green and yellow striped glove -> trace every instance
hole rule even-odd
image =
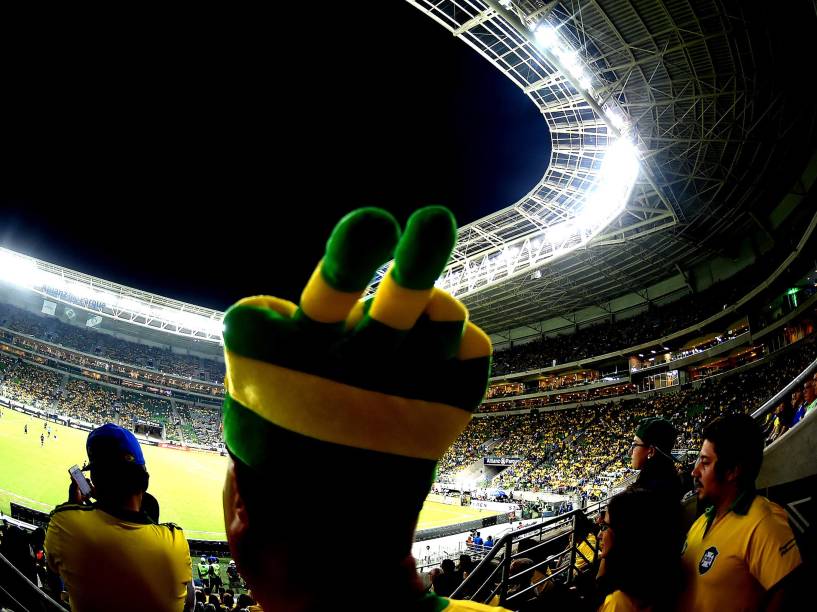
[[[438,459],[466,426],[486,391],[492,350],[488,335],[470,322],[463,303],[433,286],[448,261],[457,236],[453,215],[443,207],[427,207],[413,213],[402,236],[395,218],[381,208],[362,208],[342,218],[329,237],[325,254],[301,295],[300,305],[274,297],[259,296],[242,299],[227,311],[224,321],[225,362],[224,441],[233,456],[251,468],[264,469],[293,456],[314,457],[376,467],[376,473],[416,484],[410,498],[420,505],[430,485]],[[371,300],[360,298],[379,266],[395,259]]]

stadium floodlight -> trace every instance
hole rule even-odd
[[[548,241],[553,244],[558,244],[562,243],[572,235],[576,231],[576,227],[574,221],[564,221],[566,222],[559,223],[552,226],[548,229],[545,235]]]
[[[625,138],[620,138],[607,149],[599,174],[599,179],[596,187],[587,197],[578,215],[579,223],[583,229],[589,230],[591,234],[595,233],[595,228],[606,225],[624,209],[639,171],[639,165],[636,148]]]
[[[604,107],[604,112],[614,126],[620,131],[624,131],[628,125],[627,120],[623,112],[616,107],[611,105]]]
[[[569,74],[578,79],[586,77],[577,52],[573,50],[560,49],[557,53],[557,56],[560,60],[563,66]]]
[[[37,275],[36,260],[5,250],[0,252],[0,279],[17,286],[22,287],[31,287],[33,282]]]
[[[534,31],[534,39],[543,47],[550,50],[556,50],[559,46],[559,38],[554,28],[550,25],[546,23],[541,23]]]

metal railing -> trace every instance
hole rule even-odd
[[[548,582],[560,582],[570,586],[580,572],[578,558],[590,567],[595,567],[598,542],[592,544],[593,554],[590,559],[577,548],[586,541],[587,533],[581,534],[587,527],[589,520],[585,511],[577,509],[565,514],[549,518],[544,521],[503,535],[450,597],[454,599],[465,599],[487,604],[499,597],[499,605],[520,604],[533,596]],[[512,574],[511,569],[513,561],[524,558],[532,559],[534,563]],[[543,578],[533,581],[534,574],[538,569]],[[591,510],[597,512],[605,502],[600,502]]]
[[[65,612],[66,608],[51,598],[12,564],[4,555],[0,554],[0,605],[8,606],[16,612]]]
[[[792,380],[777,393],[751,414],[753,418],[758,419],[772,409],[781,401],[796,387],[804,382],[804,380],[817,370],[817,359],[815,359]]]

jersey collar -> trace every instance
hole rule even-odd
[[[109,504],[98,501],[92,505],[96,508],[121,520],[139,524],[154,524],[153,520],[145,513],[141,511],[134,511],[115,507]]]
[[[756,496],[756,490],[752,488],[739,494],[735,500],[730,506],[726,513],[733,512],[738,515],[744,516],[748,513],[753,501]],[[705,512],[706,518],[706,531],[708,531],[715,519],[716,513],[715,505],[706,508]]]

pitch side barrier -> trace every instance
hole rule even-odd
[[[440,538],[455,535],[496,525],[509,523],[510,519],[508,514],[499,514],[474,520],[441,527],[432,528],[420,530],[416,532],[414,541],[418,542]]]

